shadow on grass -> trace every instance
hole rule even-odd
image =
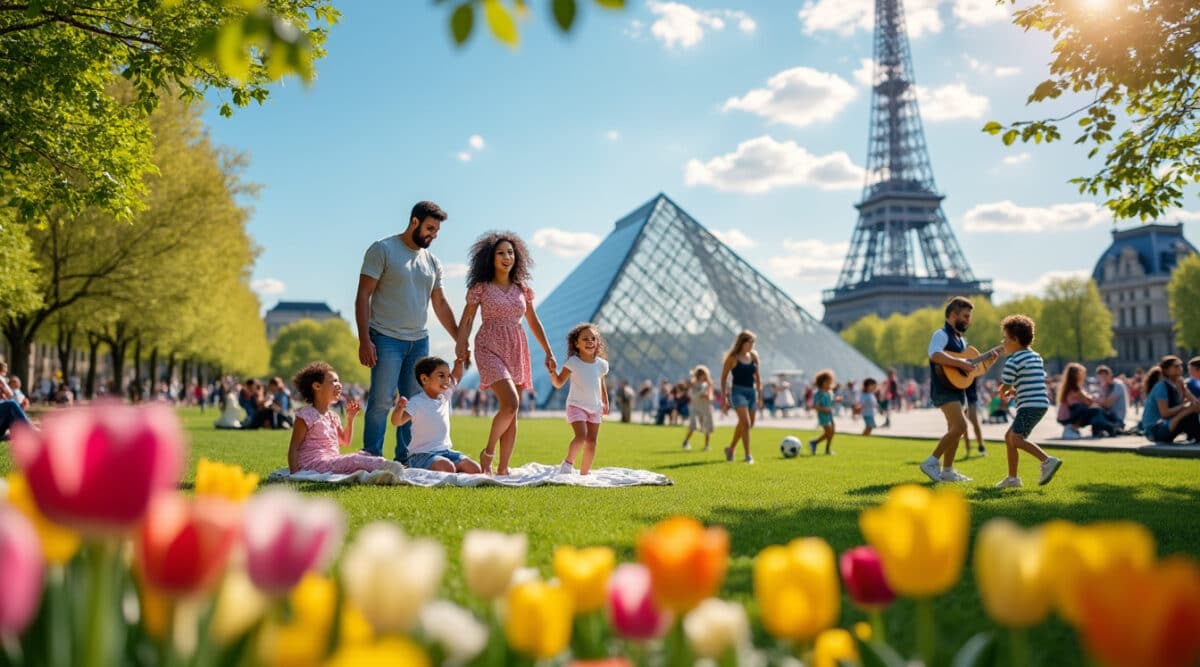
[[[713,465],[726,465],[729,463],[723,459],[708,459],[704,460],[694,461],[683,463],[678,463],[655,466],[653,467],[658,470],[665,469],[675,469],[697,467]]]

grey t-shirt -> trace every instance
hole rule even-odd
[[[439,260],[426,249],[413,250],[407,246],[398,234],[373,242],[365,253],[361,273],[379,282],[371,298],[369,327],[374,331],[399,340],[414,341],[429,336],[426,326],[432,289],[442,289],[443,272]]]
[[[1105,400],[1115,393],[1119,396],[1108,409],[1119,421],[1119,426],[1123,427],[1127,412],[1128,396],[1127,388],[1122,380],[1114,380],[1109,389],[1103,396]]]

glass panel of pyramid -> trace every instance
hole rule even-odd
[[[827,328],[662,193],[616,223],[614,230],[554,291],[535,305],[547,336],[559,363],[566,358],[566,334],[577,322],[597,323],[607,345],[610,372],[607,386],[614,389],[623,378],[636,387],[646,380],[683,380],[696,364],[705,364],[718,375],[724,355],[741,329],[756,332],[764,382],[779,371],[803,371],[806,382],[822,368],[833,368],[841,381],[883,376],[882,371]],[[568,388],[554,390],[541,360],[540,347],[529,333],[529,343],[533,358],[533,378],[539,407],[562,407]]]

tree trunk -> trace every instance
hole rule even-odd
[[[133,382],[130,387],[130,398],[132,402],[141,402],[143,391],[143,378],[141,362],[142,360],[142,345],[140,335],[134,342],[133,364],[134,374]]]
[[[70,376],[70,364],[73,347],[72,343],[74,334],[74,328],[66,326],[65,322],[59,321],[58,326],[56,349],[60,369],[63,373],[64,381],[68,381]]]
[[[86,398],[90,400],[95,396],[96,370],[98,359],[98,349],[101,343],[100,339],[93,334],[88,333],[88,365],[86,375],[84,390]]]
[[[159,357],[158,346],[152,348],[147,371],[147,381],[144,393],[144,398],[151,399],[155,397],[157,393],[157,384],[159,383],[160,377],[158,370],[158,361]]]
[[[21,318],[7,320],[4,325],[4,334],[10,348],[11,356],[8,360],[10,375],[21,379],[23,386],[33,390],[34,386],[30,374],[30,366],[29,361],[32,347],[32,338],[26,330],[28,318]]]

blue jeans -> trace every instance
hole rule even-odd
[[[371,370],[371,383],[365,412],[363,449],[374,456],[382,456],[384,440],[394,395],[398,391],[402,396],[411,397],[421,389],[415,376],[415,362],[429,354],[429,341],[427,337],[414,341],[399,340],[370,330],[369,336],[376,349],[376,364]],[[411,422],[396,428],[396,445],[395,460],[404,463],[408,463],[408,446],[411,440]]]
[[[23,422],[28,423],[28,418],[21,407],[15,400],[10,399],[0,400],[0,440],[8,439],[11,427],[17,422]]]

